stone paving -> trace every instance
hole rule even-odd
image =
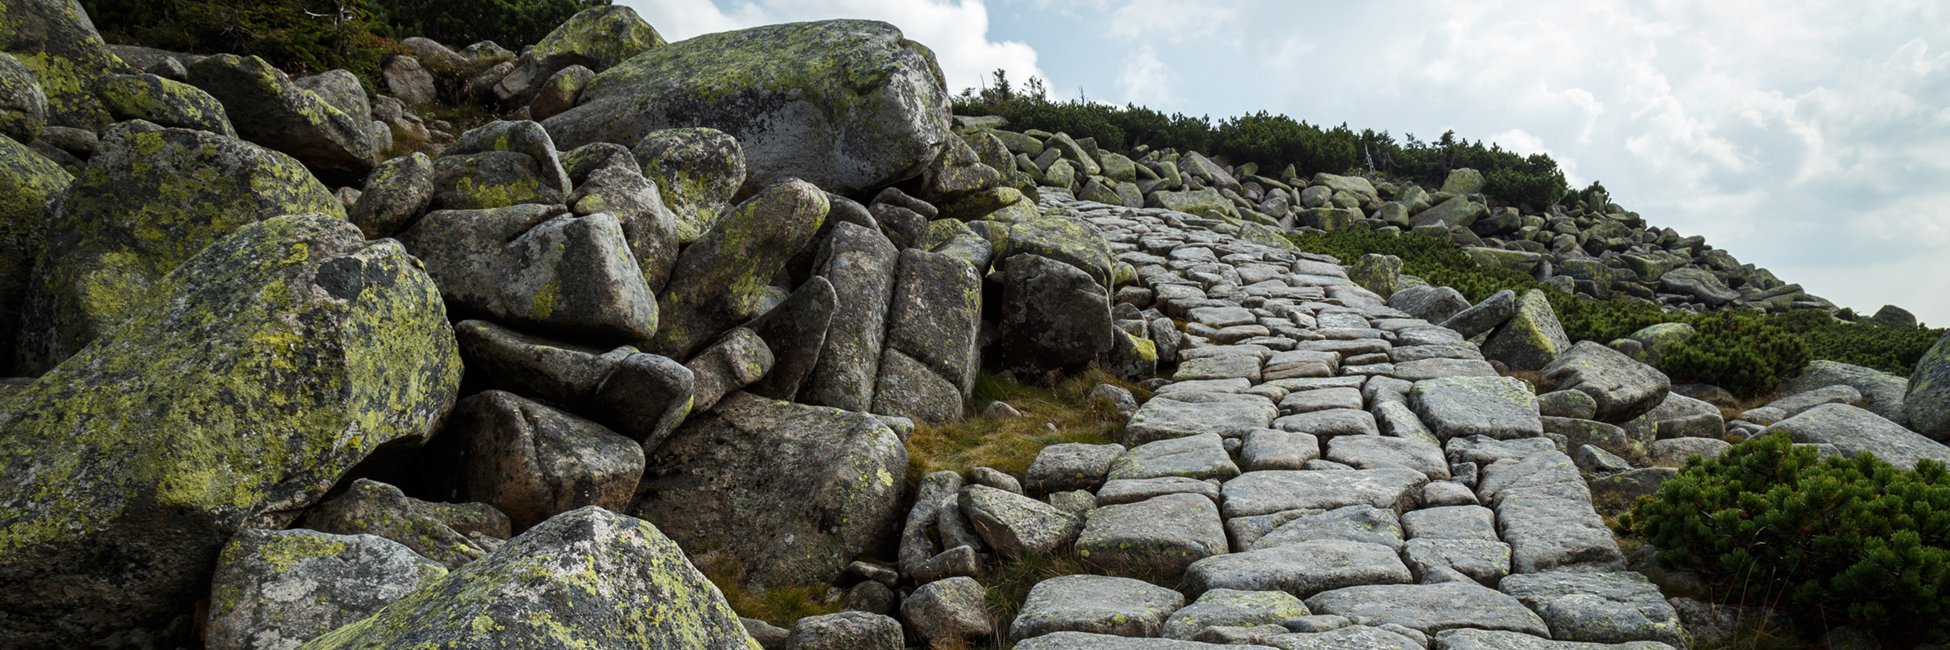
[[[1063,576],[1038,585],[1007,632],[1020,648],[1310,648],[1666,648],[1686,645],[1677,615],[1655,586],[1629,570],[1572,458],[1546,436],[1536,397],[1525,382],[1498,377],[1467,337],[1388,307],[1379,296],[1356,285],[1333,259],[1243,240],[1223,221],[1158,209],[1134,209],[1080,201],[1047,189],[1042,208],[1092,223],[1137,275],[1137,288],[1120,291],[1115,317],[1129,331],[1182,332],[1159,346],[1160,361],[1177,369],[1132,416],[1122,447],[1063,445],[1047,449],[1026,477],[1031,496],[1082,489],[1096,500],[1062,499],[1082,511],[1076,549],[1106,577]]]

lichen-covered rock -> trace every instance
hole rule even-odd
[[[1928,459],[1950,463],[1950,448],[1863,409],[1845,404],[1826,404],[1818,406],[1776,423],[1767,429],[1767,433],[1786,432],[1796,443],[1829,444],[1846,456],[1867,452],[1900,468],[1911,469],[1921,460]],[[1915,400],[1918,395],[1912,394],[1909,399]]]
[[[1074,266],[1039,255],[1023,253],[1004,259],[1001,265],[1003,292],[1002,316],[998,326],[1003,363],[1008,367],[1033,373],[1085,364],[1111,348],[1117,331],[1112,321],[1108,293],[1090,275]]]
[[[1656,641],[1682,647],[1687,645],[1686,633],[1676,612],[1657,587],[1640,574],[1629,572],[1548,572],[1509,576],[1501,581],[1498,589],[1518,599],[1540,615],[1549,626],[1554,639],[1569,641],[1616,643],[1639,641]]]
[[[1503,377],[1445,377],[1416,382],[1408,395],[1411,407],[1436,435],[1443,439],[1480,435],[1498,439],[1537,437],[1543,433],[1536,398],[1528,384],[1518,379]]]
[[[652,344],[662,353],[677,358],[686,358],[730,327],[758,315],[760,297],[771,279],[818,231],[830,208],[825,193],[805,181],[791,180],[767,187],[720,220],[704,237],[681,252],[670,275],[669,283],[659,297],[666,316]]]
[[[1910,377],[1903,399],[1903,414],[1915,431],[1938,441],[1950,440],[1950,335],[1946,335],[1930,348],[1918,362]]]
[[[1534,289],[1525,293],[1517,302],[1515,313],[1482,344],[1484,357],[1502,362],[1515,370],[1540,370],[1572,346],[1544,292]]]
[[[233,138],[239,137],[229,120],[222,104],[209,94],[191,85],[150,74],[131,74],[106,76],[97,84],[96,93],[106,108],[117,121],[142,119],[162,126],[203,130]]]
[[[235,536],[221,553],[212,586],[205,646],[211,650],[294,650],[309,640],[371,615],[427,582],[447,575],[447,569],[398,543],[371,535],[335,535],[307,530],[248,529]]]
[[[508,515],[514,531],[527,529],[555,515],[591,504],[613,511],[627,509],[643,471],[643,451],[637,443],[588,420],[503,391],[485,391],[461,401],[441,436],[455,445],[461,498],[489,504]]]
[[[7,3],[5,12],[0,14],[0,49],[11,54],[36,77],[47,104],[48,125],[98,130],[110,123],[110,118],[92,91],[94,83],[104,75],[129,71],[98,34],[79,2],[75,0],[20,0]]]
[[[32,281],[21,332],[20,371],[36,373],[52,367],[134,312],[133,306],[154,294],[164,275],[215,241],[246,224],[281,215],[310,213],[343,216],[343,206],[294,159],[249,143],[198,130],[157,128],[138,121],[112,127],[48,223],[45,258]]]
[[[972,485],[965,488],[959,496],[959,509],[987,545],[1005,558],[1017,558],[1052,553],[1075,540],[1082,527],[1082,521],[1077,517],[1038,500],[982,485]]]
[[[987,589],[972,577],[958,576],[928,583],[919,587],[903,601],[900,607],[901,618],[926,642],[937,645],[964,644],[989,638],[995,633],[986,608]]]
[[[429,213],[398,237],[423,262],[450,304],[466,315],[483,314],[505,323],[538,327],[613,341],[647,341],[658,330],[658,304],[649,292],[619,223],[607,212],[581,217],[559,214],[559,206],[520,205],[490,210],[448,210]]]
[[[1800,376],[1783,382],[1780,393],[1785,396],[1836,385],[1846,385],[1856,389],[1869,402],[1863,407],[1887,419],[1906,426],[1912,425],[1905,412],[1905,398],[1909,385],[1908,377],[1859,366],[1827,360],[1811,360]]]
[[[879,382],[888,386],[875,388],[874,412],[908,417],[927,422],[959,420],[980,368],[979,331],[982,308],[982,277],[965,262],[943,254],[909,249],[902,251],[888,311]],[[944,387],[933,400],[913,401],[894,396],[891,392],[907,392],[919,383]]]
[[[380,164],[367,178],[361,194],[348,211],[348,219],[368,237],[374,239],[391,236],[411,225],[413,221],[419,218],[433,198],[433,163],[425,154],[415,153],[408,156],[397,157]]]
[[[1268,624],[1281,624],[1290,619],[1308,616],[1310,612],[1301,600],[1290,594],[1278,591],[1245,591],[1229,589],[1211,589],[1200,596],[1197,601],[1173,613],[1165,622],[1163,636],[1174,639],[1192,639],[1205,629],[1215,626],[1248,626]]]
[[[1192,494],[1170,494],[1135,503],[1108,505],[1085,512],[1085,524],[1075,544],[1079,555],[1087,562],[1109,574],[1126,576],[1179,575],[1193,562],[1229,551],[1227,538],[1217,507],[1210,498]]]
[[[503,543],[512,533],[508,516],[488,504],[431,502],[407,497],[398,487],[365,479],[356,479],[343,493],[308,510],[298,522],[300,527],[342,535],[371,534],[401,543],[421,555],[450,568],[456,568],[483,557]]]
[[[643,176],[630,153],[618,145],[600,143],[577,150],[576,164],[568,171],[576,189],[566,198],[572,211],[580,215],[607,213],[617,218],[632,251],[643,274],[643,281],[653,293],[663,291],[679,251],[676,217],[664,203],[657,183]],[[608,151],[606,155],[584,151],[598,146]]]
[[[491,151],[463,153],[451,151],[434,161],[434,206],[440,209],[463,210],[497,208],[520,204],[540,204],[549,205],[565,203],[564,192],[545,183],[543,171],[534,159],[521,153],[506,151]]]
[[[14,341],[20,327],[36,259],[43,247],[45,228],[56,200],[74,178],[58,165],[10,138],[0,137],[0,342]],[[14,375],[14,359],[12,354],[0,355],[0,375]]]
[[[1583,340],[1543,367],[1544,381],[1555,390],[1574,390],[1591,397],[1596,403],[1595,419],[1607,422],[1624,422],[1638,417],[1660,405],[1670,392],[1670,381],[1663,372],[1597,342]]]
[[[866,414],[775,401],[735,392],[710,412],[689,420],[650,454],[638,515],[660,523],[667,533],[689,548],[715,548],[740,560],[747,569],[743,580],[755,586],[830,583],[847,563],[882,542],[891,533],[903,487],[908,458],[899,438],[881,420]]]
[[[849,611],[832,614],[804,617],[794,623],[785,646],[792,650],[898,650],[903,648],[903,631],[899,621],[884,615],[860,611]]]
[[[602,73],[584,90],[579,107],[548,119],[547,128],[567,147],[603,140],[629,146],[653,131],[676,126],[705,126],[731,134],[740,143],[750,172],[747,187],[765,187],[795,177],[838,193],[859,192],[913,177],[935,158],[950,134],[948,90],[932,53],[887,23],[857,20],[835,20],[774,25],[705,35],[651,50]]]
[[[823,246],[814,270],[832,283],[838,302],[817,364],[801,392],[800,401],[862,412],[870,408],[881,361],[888,306],[891,299],[900,251],[879,231],[851,223],[835,223]]]
[[[1018,615],[1011,625],[1010,638],[1020,641],[1051,633],[1068,631],[1106,634],[1128,637],[1154,637],[1161,633],[1167,617],[1184,605],[1184,596],[1173,590],[1129,578],[1088,575],[1070,575],[1047,579],[1032,587]]]
[[[597,74],[589,68],[581,65],[572,65],[555,72],[544,81],[529,104],[529,116],[533,119],[545,119],[561,113],[573,107],[581,92]]]
[[[599,73],[646,51],[666,45],[661,35],[632,9],[621,5],[606,5],[586,9],[571,17],[522,54],[514,70],[495,85],[495,94],[505,102],[520,104],[533,100],[543,82],[569,66],[583,66]]]
[[[747,177],[744,154],[737,139],[716,129],[698,127],[657,130],[647,134],[633,144],[631,150],[646,176],[656,181],[666,204],[676,215],[678,238],[685,243],[692,243],[703,237],[730,208],[730,201]]]
[[[781,303],[750,323],[748,327],[761,338],[774,357],[773,367],[760,378],[745,389],[755,395],[790,401],[796,396],[816,366],[836,308],[837,295],[831,282],[820,276],[814,276],[791,294]]]
[[[758,650],[758,643],[751,639],[719,591],[692,566],[679,546],[650,523],[590,506],[557,516],[523,534],[484,559],[454,571],[386,607],[373,616],[341,628],[304,646],[308,649],[426,647],[465,649],[531,647],[643,648],[658,650]]]
[[[286,75],[256,56],[244,57],[226,54],[207,57],[189,66],[191,83],[220,101],[237,132],[249,140],[293,156],[320,175],[335,178],[360,178],[377,163],[378,151],[372,139],[369,114],[348,114],[319,94],[297,84]]]
[[[48,100],[33,72],[10,54],[0,51],[0,135],[13,139],[18,143],[29,143],[36,139],[46,124],[48,109]]]
[[[143,645],[108,640],[153,635],[148,643],[168,645],[188,630],[179,624],[209,579],[221,544],[243,527],[279,527],[381,445],[420,443],[452,405],[461,370],[453,335],[435,288],[411,257],[394,242],[367,243],[349,223],[317,214],[274,218],[239,228],[157,281],[147,297],[130,304],[129,319],[10,399],[0,422],[0,466],[11,479],[0,488],[0,580],[10,585],[0,598],[0,646]]]

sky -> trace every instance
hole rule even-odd
[[[975,86],[998,67],[1013,80],[1042,77],[1057,98],[1126,103],[1217,119],[1263,109],[1318,124],[1340,124],[1432,139],[1447,130],[1523,153],[1548,153],[1576,188],[1600,180],[1618,203],[1651,223],[1693,235],[1839,304],[1867,314],[1893,303],[1936,325],[1950,325],[1950,3],[1934,0],[1833,1],[1389,0],[1380,2],[1240,0],[617,0],[633,7],[670,40],[763,24],[842,17],[886,20],[935,51],[952,90]]]

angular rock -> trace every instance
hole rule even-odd
[[[678,238],[685,243],[692,243],[703,237],[731,207],[730,202],[747,177],[744,154],[737,139],[721,131],[702,127],[667,129],[651,132],[629,145],[645,176],[656,181],[666,204],[676,214]]]
[[[220,101],[237,132],[245,138],[294,157],[322,176],[337,178],[362,177],[377,161],[379,152],[372,138],[368,114],[350,114],[323,96],[294,82],[291,78],[256,56],[242,57],[224,54],[205,57],[188,66],[191,83]]]
[[[1518,379],[1501,377],[1457,377],[1418,381],[1409,393],[1409,404],[1435,434],[1444,440],[1479,435],[1497,439],[1536,437],[1543,434],[1536,399],[1528,384]]]
[[[1227,534],[1220,521],[1218,508],[1211,499],[1193,494],[1170,494],[1134,503],[1103,506],[1087,511],[1082,531],[1076,542],[1077,554],[1091,565],[1111,574],[1136,577],[1180,575],[1193,562],[1228,552]]]
[[[1656,586],[1637,573],[1570,573],[1554,572],[1511,576],[1502,580],[1499,589],[1521,601],[1542,617],[1551,628],[1551,638],[1559,640],[1607,643],[1655,641],[1682,647],[1687,645],[1687,636],[1678,615]]]
[[[1485,357],[1504,363],[1512,369],[1523,370],[1541,370],[1571,346],[1544,292],[1534,289],[1527,292],[1518,300],[1514,315],[1492,333],[1482,346]]]
[[[34,647],[83,645],[136,630],[188,630],[170,624],[208,583],[221,544],[241,528],[281,526],[380,446],[421,444],[452,405],[462,372],[451,329],[433,284],[396,242],[367,243],[352,226],[332,217],[282,216],[245,226],[190,258],[127,307],[132,317],[104,332],[95,343],[8,399],[0,424],[0,468],[13,479],[0,486],[0,538],[11,551],[0,557],[0,579],[12,586],[0,598],[0,644]]]
[[[408,227],[423,214],[433,198],[433,162],[425,154],[415,153],[382,162],[367,178],[359,199],[349,208],[347,218],[370,239],[389,237]]]
[[[1452,571],[1483,585],[1494,585],[1510,573],[1511,563],[1511,549],[1509,545],[1496,540],[1418,538],[1408,540],[1402,551],[1406,562],[1423,583],[1436,582],[1432,578],[1442,573]]]
[[[690,548],[714,547],[744,562],[746,583],[759,586],[831,582],[848,562],[882,542],[893,529],[908,459],[898,437],[876,418],[865,414],[779,402],[735,392],[720,402],[715,410],[690,419],[649,455],[643,493],[635,510],[646,519],[662,522],[665,533]]]
[[[1363,504],[1399,512],[1409,508],[1427,478],[1420,472],[1398,468],[1381,468],[1335,472],[1280,470],[1248,472],[1222,485],[1226,518],[1260,515],[1296,509],[1330,510],[1347,506]]]
[[[1338,540],[1315,540],[1210,557],[1192,564],[1185,572],[1184,585],[1188,593],[1201,594],[1213,589],[1230,589],[1252,591],[1281,591],[1301,597],[1354,585],[1401,584],[1412,582],[1413,576],[1394,550],[1384,545]]]
[[[1219,435],[1208,433],[1147,443],[1130,449],[1116,459],[1109,468],[1107,479],[1142,479],[1175,476],[1197,479],[1227,480],[1239,475],[1239,471],[1230,458]]]
[[[1403,530],[1394,511],[1363,504],[1343,507],[1315,514],[1302,515],[1280,526],[1246,546],[1250,551],[1318,540],[1339,540],[1381,545],[1397,550],[1403,545]]]
[[[1278,591],[1245,591],[1229,589],[1211,589],[1202,594],[1195,602],[1176,611],[1166,620],[1163,631],[1165,637],[1175,639],[1191,639],[1207,628],[1218,626],[1248,626],[1283,623],[1290,619],[1306,616],[1310,614],[1302,601],[1290,594]]]
[[[1229,644],[1224,645],[1182,640],[1147,638],[1137,638],[1081,632],[1062,631],[1044,635],[1025,640],[1015,645],[1016,650],[1273,650],[1270,646]]]
[[[901,617],[925,643],[941,645],[978,641],[993,636],[994,629],[986,608],[987,589],[971,577],[953,577],[920,586],[902,602],[900,607]]]
[[[758,335],[769,349],[775,361],[771,370],[745,389],[755,395],[789,401],[795,397],[808,380],[817,365],[838,301],[833,285],[824,277],[815,276],[797,289],[783,302],[750,323],[749,328]]]
[[[0,49],[11,54],[39,80],[45,96],[48,125],[97,131],[108,124],[110,118],[92,91],[95,82],[104,75],[127,71],[126,67],[107,46],[92,24],[82,6],[74,0],[23,0],[9,3],[7,15],[0,22]]]
[[[13,56],[0,50],[0,136],[8,137],[18,143],[31,143],[37,138],[46,124],[48,109],[48,101],[34,73]]]
[[[1513,571],[1517,573],[1534,573],[1553,570],[1615,570],[1621,566],[1623,558],[1606,523],[1593,511],[1589,501],[1546,494],[1514,494],[1503,497],[1496,505],[1499,531],[1504,540],[1511,545]]]
[[[683,250],[659,299],[667,314],[653,344],[669,357],[686,358],[729,327],[757,315],[759,300],[767,283],[818,230],[830,207],[824,193],[807,182],[792,180],[769,186],[725,216],[700,240]]]
[[[1550,640],[1537,636],[1513,632],[1472,629],[1452,629],[1435,635],[1435,650],[1673,650],[1673,646],[1649,641],[1645,641],[1617,644],[1601,644]]]
[[[1047,494],[1071,490],[1095,490],[1104,483],[1114,461],[1125,453],[1125,447],[1115,444],[1058,443],[1045,447],[1039,452],[1025,472],[1023,483],[1032,494]]]
[[[1670,390],[1670,381],[1664,373],[1597,342],[1583,340],[1543,367],[1543,380],[1555,390],[1573,390],[1584,393],[1597,403],[1596,419],[1608,422],[1625,422],[1648,412],[1663,402]]]
[[[307,646],[321,649],[387,647],[423,644],[453,648],[581,646],[675,649],[745,650],[756,646],[720,592],[692,566],[679,546],[650,523],[590,506],[560,515],[528,531],[486,558],[455,571],[380,610],[376,615],[336,630]]]
[[[1443,327],[1453,330],[1463,337],[1472,339],[1481,334],[1491,331],[1509,320],[1516,312],[1516,297],[1513,291],[1505,290],[1493,294],[1479,303],[1456,313],[1438,324]]]
[[[310,509],[297,523],[301,527],[341,535],[374,535],[403,544],[418,554],[453,569],[485,556],[511,536],[511,525],[507,516],[489,505],[477,503],[444,503],[423,501],[405,496],[397,487],[364,479],[356,479],[345,492]]]
[[[771,370],[776,359],[766,342],[750,329],[740,327],[727,332],[722,338],[700,352],[684,366],[691,370],[695,383],[692,396],[692,410],[698,412],[708,411],[726,395],[758,380]]]
[[[1469,307],[1468,301],[1453,288],[1431,285],[1418,285],[1401,289],[1388,297],[1388,306],[1395,308],[1432,323],[1440,323]]]
[[[43,263],[34,269],[20,334],[19,372],[42,373],[131,315],[134,306],[154,295],[165,274],[243,225],[287,214],[344,215],[343,206],[297,162],[282,154],[205,131],[153,128],[136,121],[110,128],[80,177],[71,185],[57,212],[49,216]]]
[[[344,625],[363,619],[421,586],[448,573],[446,568],[393,541],[369,535],[341,536],[306,530],[278,531],[249,528],[235,536],[220,555],[211,589],[211,607],[204,646],[213,650],[239,650],[249,648],[293,648]]]
[[[1090,575],[1072,575],[1046,579],[1033,587],[1010,629],[1010,638],[1020,641],[1047,634],[1067,631],[1130,637],[1154,637],[1161,633],[1166,617],[1184,606],[1184,596],[1175,591],[1133,579]]]
[[[982,309],[982,279],[975,269],[962,261],[943,254],[910,249],[902,252],[888,309],[885,348],[897,351],[918,362],[951,385],[956,394],[950,419],[959,418],[963,400],[971,393],[980,363],[978,334]],[[913,417],[897,404],[889,404],[886,413]]]
[[[964,488],[959,497],[959,509],[989,548],[1005,558],[1011,558],[1052,553],[1073,541],[1082,528],[1082,521],[1075,516],[1035,499],[985,486],[974,485]]]
[[[1130,419],[1124,432],[1124,442],[1130,446],[1160,440],[1209,433],[1227,437],[1241,437],[1253,431],[1267,428],[1278,415],[1278,409],[1266,398],[1255,395],[1204,394],[1152,397]]]
[[[1915,431],[1938,441],[1950,439],[1950,335],[1946,335],[1930,348],[1918,361],[1910,377],[1904,396],[1903,414]]]
[[[1827,404],[1810,409],[1800,414],[1777,423],[1767,429],[1767,433],[1786,432],[1796,443],[1831,444],[1842,454],[1852,456],[1865,451],[1902,469],[1913,469],[1919,460],[1928,459],[1950,463],[1950,448],[1858,407],[1841,404]],[[1911,408],[1912,422],[1927,422],[1928,415],[1919,420],[1917,410]],[[1927,399],[1917,400],[1918,395],[1912,391],[1909,404],[1927,403]],[[1912,387],[1918,384],[1913,378]]]
[[[619,5],[591,7],[578,12],[522,53],[513,71],[497,82],[494,89],[496,96],[506,103],[525,104],[532,100],[544,82],[558,72],[572,66],[583,66],[596,71],[605,70],[649,50],[666,45],[660,34],[631,8]]]
[[[238,137],[228,118],[224,108],[215,98],[191,85],[150,74],[132,74],[105,76],[96,86],[96,94],[116,121],[143,120],[165,127],[197,129],[232,138]]]
[[[44,245],[47,222],[52,215],[56,200],[66,190],[73,178],[66,170],[10,138],[0,138],[0,196],[7,197],[0,201],[0,341],[16,341],[22,322],[22,313],[31,288],[36,260]],[[15,371],[15,353],[0,354],[0,375],[27,374]]]
[[[1246,471],[1275,470],[1302,470],[1307,462],[1320,459],[1321,447],[1317,437],[1311,434],[1270,429],[1250,431],[1245,437],[1239,453],[1240,461]]]
[[[629,353],[616,362],[589,400],[590,415],[624,434],[638,440],[646,450],[654,450],[692,413],[696,378],[688,368],[669,358],[651,354]]]
[[[939,68],[926,48],[905,38],[890,24],[858,20],[835,20],[774,25],[706,35],[655,49],[601,73],[582,93],[580,106],[546,121],[551,133],[570,147],[600,140],[630,145],[652,131],[673,126],[705,126],[733,135],[744,149],[750,187],[765,187],[791,177],[840,193],[853,193],[911,178],[933,160],[949,137],[949,97]]]
[[[786,643],[786,647],[796,650],[897,650],[903,647],[902,629],[899,621],[883,615],[858,611],[802,617],[792,627]]]
[[[1909,384],[1908,378],[1868,368],[1828,360],[1812,360],[1800,376],[1783,382],[1781,389],[1782,395],[1791,395],[1832,385],[1847,385],[1856,389],[1869,403],[1863,407],[1881,416],[1904,426],[1911,426],[1905,411],[1905,398]]]
[[[460,401],[442,439],[457,440],[461,498],[492,505],[508,516],[515,531],[525,530],[555,515],[592,504],[613,511],[627,509],[643,471],[643,451],[638,444],[595,423],[506,392],[488,391]]]
[[[800,393],[800,402],[863,412],[870,408],[881,359],[887,309],[891,300],[899,250],[877,231],[851,223],[835,223],[814,268],[832,283],[838,300],[818,362]]]
[[[1029,374],[1076,366],[1087,363],[1112,347],[1116,330],[1111,318],[1108,294],[1089,275],[1073,266],[1035,254],[1018,254],[1001,262],[1003,297],[998,333],[1003,366]]]
[[[1414,470],[1425,474],[1432,481],[1449,480],[1450,470],[1442,449],[1429,441],[1407,438],[1356,435],[1333,437],[1327,444],[1326,459],[1360,469],[1371,469],[1381,467],[1396,467]]]

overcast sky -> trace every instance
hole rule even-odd
[[[1618,202],[1656,224],[1694,235],[1842,305],[1867,313],[1888,302],[1904,306],[1932,324],[1950,324],[1950,3],[1934,0],[1804,2],[1740,0],[1626,2],[1622,0],[1313,2],[1229,0],[618,0],[634,7],[670,40],[772,22],[844,17],[885,19],[934,50],[954,89],[976,85],[988,71],[1004,67],[1014,80],[1042,76],[1056,94],[1218,118],[1265,109],[1319,124],[1341,124],[1433,139],[1443,131],[1555,157],[1576,187],[1600,179]]]

